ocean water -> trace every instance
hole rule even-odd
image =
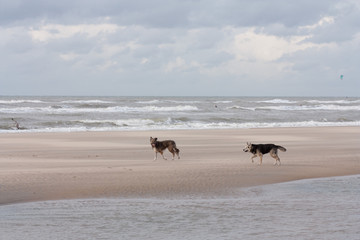
[[[0,132],[10,132],[19,131],[12,117],[18,122],[21,131],[36,132],[104,131],[147,130],[177,129],[204,129],[237,128],[287,127],[338,126],[360,126],[360,98],[280,97],[275,98],[271,97],[0,97]]]
[[[351,240],[360,239],[360,175],[306,180],[239,189],[230,195],[206,197],[196,196],[187,196],[168,198],[141,198],[133,199],[123,198],[68,200],[37,202],[0,206],[0,239],[20,240],[25,239],[78,239],[198,239],[265,239],[269,240],[310,239],[322,239],[333,240],[344,239]]]

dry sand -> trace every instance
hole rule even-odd
[[[360,127],[323,127],[319,128],[280,128],[258,129],[204,130],[116,132],[43,133],[24,133],[0,134],[0,204],[7,204],[19,202],[60,199],[103,197],[136,197],[190,195],[196,194],[213,195],[228,194],[237,188],[309,178],[360,174]],[[287,148],[288,152],[279,152],[282,166],[273,166],[273,160],[269,155],[265,155],[262,166],[257,165],[259,158],[255,158],[255,164],[251,163],[251,154],[241,151],[248,140],[254,143],[275,143]],[[164,161],[159,154],[157,161],[153,161],[154,154],[149,143],[149,136],[157,137],[161,140],[170,139],[175,140],[180,151],[181,159],[172,161],[170,153],[166,150],[165,155],[170,160]]]

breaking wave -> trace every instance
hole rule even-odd
[[[240,128],[288,127],[339,126],[359,126],[360,118],[360,98],[283,98],[217,97],[84,97],[35,97],[31,98],[7,97],[0,97],[0,132],[17,130],[12,119],[16,119],[23,131],[93,131],[179,129],[207,129]]]

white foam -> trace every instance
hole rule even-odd
[[[67,103],[84,104],[100,104],[104,103],[107,104],[112,103],[116,103],[112,101],[96,100],[96,99],[94,100],[69,100],[61,101],[61,103]]]
[[[262,103],[272,103],[276,104],[283,103],[288,103],[290,104],[297,103],[297,101],[293,101],[285,99],[274,99],[270,100],[265,100],[257,101],[255,102]]]
[[[110,107],[96,108],[98,107],[90,108],[92,107],[86,108],[79,108],[75,107],[63,106],[56,108],[50,106],[44,107],[26,107],[4,108],[0,108],[0,113],[41,113],[41,112],[57,114],[66,113],[90,113],[92,112],[97,113],[124,112],[122,113],[131,112],[165,112],[188,111],[196,111],[199,109],[195,106],[185,105],[181,105],[177,106],[170,106],[166,107],[152,106],[136,107],[120,106]]]
[[[355,104],[360,103],[360,100],[353,100],[349,99],[343,100],[345,99],[327,100],[320,100],[316,99],[310,100],[306,99],[300,100],[296,100],[280,99],[276,98],[277,99],[266,100],[264,100],[254,101],[258,103],[263,103],[282,104],[298,104],[302,103],[319,104]]]
[[[341,126],[360,126],[360,121],[346,122],[325,122],[313,121],[291,122],[273,122],[269,123],[253,122],[240,123],[218,122],[185,121],[185,122],[169,118],[167,119],[160,119],[156,121],[152,119],[136,119],[114,120],[80,120],[75,122],[83,123],[84,125],[74,124],[74,126],[62,127],[49,127],[19,130],[13,129],[8,129],[0,130],[0,133],[19,132],[17,133],[26,132],[69,132],[92,131],[129,131],[164,130],[174,130],[203,129],[239,129],[262,128],[272,128],[295,127],[318,127]],[[94,126],[90,124],[101,124]]]
[[[311,103],[315,103],[330,104],[353,104],[360,103],[360,100],[305,100],[305,102]]]
[[[214,103],[223,103],[224,104],[230,103],[234,102],[229,100],[227,101],[223,100],[225,101],[214,101]]]
[[[43,101],[39,100],[32,100],[20,99],[18,100],[0,100],[0,104],[11,104],[26,103],[43,103]]]
[[[136,103],[145,104],[156,104],[160,103],[160,100],[155,99],[153,100],[143,101],[139,101]]]
[[[320,104],[322,105],[288,105],[272,106],[268,106],[258,107],[255,109],[262,110],[269,110],[288,111],[310,111],[319,110],[338,111],[360,111],[360,106],[343,106],[330,104],[330,105],[325,104]]]
[[[233,106],[226,107],[226,109],[230,110],[236,109],[243,110],[254,111],[257,109],[254,107],[244,107],[236,105]]]

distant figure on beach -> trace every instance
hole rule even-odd
[[[15,126],[19,131],[20,127],[19,124],[13,117],[12,120],[13,121],[15,122]]]

